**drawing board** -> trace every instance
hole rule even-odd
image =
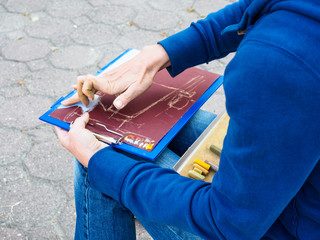
[[[86,129],[100,135],[106,135],[115,138],[121,137],[122,144],[118,144],[113,146],[126,151],[152,160],[157,156],[184,125],[221,84],[223,79],[219,75],[195,68],[190,68],[174,78],[172,78],[166,70],[162,70],[157,74],[151,87],[144,93],[132,101],[123,109],[119,111],[112,105],[115,97],[97,92],[95,107],[89,111],[90,119]],[[77,93],[74,91],[64,98],[60,100],[43,116],[40,119],[63,128],[68,129],[70,123],[83,114],[83,106],[80,104],[66,108],[61,106],[61,101]],[[130,53],[132,57],[139,52],[129,50],[96,74],[102,74],[106,71],[123,60],[124,56],[129,59],[126,55]]]

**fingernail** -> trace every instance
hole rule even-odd
[[[116,100],[115,102],[114,100],[114,105],[117,109],[121,109],[123,106],[123,104],[121,100]]]

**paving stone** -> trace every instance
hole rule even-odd
[[[4,103],[5,102],[5,98],[1,95],[0,96],[0,105]]]
[[[0,227],[1,238],[3,239],[14,240],[25,240],[26,238],[25,233],[23,231],[16,228],[4,227]]]
[[[51,68],[47,68],[30,74],[26,77],[25,82],[26,86],[30,93],[39,95],[50,96],[57,98],[71,91],[72,90],[72,86],[76,83],[77,75],[75,71],[55,69]]]
[[[152,0],[148,1],[148,3],[152,8],[162,10],[170,11],[175,12],[180,10],[184,10],[187,11],[188,7],[190,7],[193,5],[194,1],[195,0],[184,0],[182,5],[180,1],[164,0],[160,0],[162,1],[156,0]]]
[[[55,36],[50,39],[50,41],[53,45],[49,47],[53,47],[64,48],[71,45],[74,45],[74,43],[69,34],[67,35]]]
[[[67,0],[69,1],[61,0],[56,0],[51,2],[51,3],[48,7],[48,12],[51,16],[56,17],[69,18],[82,16],[92,10],[92,6],[87,3],[86,1],[80,0]]]
[[[78,26],[90,23],[92,23],[91,19],[90,19],[86,16],[79,16],[81,17],[72,18],[73,23]],[[106,2],[104,0],[102,1]]]
[[[153,239],[149,234],[144,228],[138,220],[136,218],[135,222],[136,228],[136,238],[139,240],[151,240]]]
[[[56,227],[55,228],[56,224],[55,223],[51,223],[46,226],[40,227],[33,227],[28,229],[25,234],[27,235],[27,238],[25,239],[32,239],[51,240],[63,240],[65,239],[64,236],[63,236],[57,232]]]
[[[78,70],[79,75],[81,75],[94,74],[100,70],[100,68],[96,65],[88,67],[86,67],[82,68]]]
[[[2,88],[0,88],[0,94],[4,95],[2,97],[3,99],[0,98],[1,101],[0,102],[1,104],[5,103],[6,99],[19,97],[21,96],[25,96],[29,94],[26,88],[23,83],[24,81],[22,79],[21,84],[21,86],[19,83],[13,84],[9,86],[3,87],[6,85],[2,85]]]
[[[0,128],[0,138],[1,142],[0,149],[1,154],[0,155],[0,165],[8,164],[9,163],[20,160],[30,149],[31,147],[31,142],[27,135],[17,130],[5,128]]]
[[[0,14],[2,12],[6,12],[7,11],[1,4],[0,6]],[[0,1],[0,3],[1,3],[1,2]]]
[[[197,0],[194,5],[193,7],[199,14],[203,15],[207,15],[210,13],[215,12],[219,10],[230,3],[228,0]]]
[[[58,185],[60,185],[60,186],[65,192],[69,201],[70,199],[73,203],[74,195],[74,188],[73,177],[69,177],[71,178],[68,178]],[[69,159],[69,163],[70,161],[73,165],[73,159]]]
[[[32,176],[39,177],[44,179],[53,180],[62,180],[69,177],[70,179],[73,175],[73,159],[71,154],[61,146],[57,138],[49,142],[45,142],[37,144],[33,146],[30,152],[24,160],[25,165],[27,166],[28,170]]]
[[[20,14],[16,14],[3,12],[1,13],[0,14],[0,33],[2,32],[6,32],[22,29],[25,24],[26,24],[28,20],[23,16]]]
[[[65,234],[66,239],[70,239],[70,240],[74,238],[75,223],[76,221],[75,207],[74,200],[72,200],[67,202],[65,207],[62,211],[61,215],[59,217],[59,222],[62,227]]]
[[[9,226],[18,226],[22,229],[27,229],[44,226],[46,223],[50,222],[54,219],[57,212],[65,200],[65,196],[52,185],[44,182],[33,180],[24,179],[19,181],[19,184],[6,185],[1,188],[0,203],[0,213],[6,221]]]
[[[71,34],[71,38],[76,42],[80,44],[90,45],[93,46],[104,45],[104,44],[112,42],[116,37],[119,34],[116,28],[114,27],[103,24],[86,24],[88,25],[83,25],[79,27]]]
[[[27,13],[44,10],[48,2],[47,0],[27,0],[29,1],[21,0],[8,0],[5,6],[6,6],[9,11],[14,12],[23,13]]]
[[[236,53],[231,53],[229,54],[225,57],[218,60],[220,62],[226,66],[227,66],[228,63],[234,58],[235,54]]]
[[[118,46],[114,45],[110,45],[106,47],[102,47],[97,50],[104,56],[101,61],[100,61],[98,65],[99,69],[103,68],[105,66],[116,58],[123,52],[125,51],[124,49]],[[131,48],[133,46],[127,46],[127,48]]]
[[[26,27],[25,29],[28,34],[29,35],[33,37],[44,38],[50,39],[51,37],[70,34],[74,29],[73,25],[69,20],[63,19],[54,18],[50,17],[45,17],[47,18],[41,18],[39,21],[33,22],[27,26]]]
[[[219,61],[215,60],[217,61],[210,62],[209,64],[203,64],[204,68],[202,69],[209,71],[222,75],[224,74],[224,69],[225,71],[226,64],[222,63],[224,62]]]
[[[17,31],[10,32],[6,34],[6,36],[10,41],[14,40],[18,40],[26,37],[26,36],[25,32],[21,30],[17,30]]]
[[[208,100],[201,108],[202,109],[213,113],[218,114],[225,110],[225,97],[223,87],[222,85]]]
[[[26,173],[23,169],[21,165],[22,164],[14,164],[16,165],[12,165],[0,166],[0,183],[1,187],[23,178],[27,178],[27,174]]]
[[[57,138],[53,126],[48,124],[44,124],[42,125],[37,127],[33,129],[28,129],[30,130],[25,131],[30,138],[31,138],[33,143],[40,143],[52,141],[52,140]]]
[[[102,6],[104,7],[97,8],[87,15],[95,22],[100,23],[104,23],[110,25],[125,23],[132,20],[135,14],[135,13],[131,8],[118,6]]]
[[[1,49],[4,57],[10,60],[15,60],[24,62],[39,59],[45,57],[50,51],[49,44],[46,40],[28,38],[24,39],[18,40],[11,42]]]
[[[153,31],[159,31],[167,29],[176,27],[178,24],[180,20],[175,13],[168,12],[166,11],[162,11],[146,10],[142,12],[140,11],[139,13],[133,20],[134,23],[141,28]]]
[[[46,18],[51,16],[45,11],[39,11],[35,12],[29,13],[29,19],[33,22],[35,22],[41,20],[42,18]]]
[[[28,74],[28,70],[27,66],[23,63],[21,63],[10,61],[0,61],[0,70],[1,74],[0,83],[1,86],[7,86],[12,84],[17,83],[23,80],[26,75]]]
[[[0,34],[0,46],[1,48],[3,44],[6,44],[4,43],[8,40],[7,39],[4,34]],[[1,59],[3,57],[1,56],[0,56]]]
[[[88,3],[95,7],[106,5],[107,5],[110,3],[104,0],[88,0]]]
[[[36,60],[28,62],[27,61],[27,65],[32,72],[44,69],[48,67],[47,63],[42,59],[38,60]]]
[[[134,7],[132,8],[135,9],[137,8],[140,9],[145,6],[148,1],[149,0],[109,0],[110,4],[126,6]],[[99,1],[99,0],[95,0],[98,1]],[[101,0],[102,1],[104,0]]]
[[[174,28],[175,32],[178,32],[183,30],[187,28],[191,25],[192,22],[196,22],[201,19],[199,15],[195,12],[189,12],[186,10],[180,10],[182,11],[177,11],[176,13],[180,20],[177,26]]]
[[[43,123],[38,118],[48,110],[53,103],[52,99],[45,97],[38,96],[34,96],[26,95],[28,96],[23,96],[11,99],[7,99],[5,103],[0,106],[0,113],[6,113],[0,119],[0,124],[3,126],[17,128],[23,130],[27,130],[30,128],[35,128]]]
[[[156,43],[165,38],[161,35],[161,31],[156,32],[152,32],[140,29],[134,28],[135,29],[126,27],[126,29],[124,29],[117,42],[121,47],[125,49],[129,48],[133,48],[141,50],[144,46],[149,45],[156,44]]]
[[[55,67],[67,69],[74,69],[81,68],[95,64],[99,59],[99,55],[94,49],[94,48],[82,46],[78,46],[74,45],[74,46],[67,47],[63,49],[60,49],[54,52],[50,58],[50,60]]]

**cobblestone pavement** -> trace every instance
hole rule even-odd
[[[117,0],[0,0],[0,114],[0,137],[1,141],[0,152],[0,239],[72,239],[75,220],[74,199],[72,177],[72,156],[60,146],[52,127],[37,119],[61,96],[69,92],[78,75],[97,72],[96,71],[129,47],[139,49],[148,44],[152,44],[185,28],[192,22],[204,17],[211,11],[215,11],[232,2],[227,0]],[[224,92],[220,88],[203,108],[218,113],[224,106]],[[227,63],[231,59],[230,55],[227,59],[218,60],[201,68],[222,74]],[[137,239],[152,239],[138,223],[137,226]]]

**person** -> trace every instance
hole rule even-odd
[[[76,119],[69,132],[56,128],[61,143],[79,160],[75,162],[75,191],[77,216],[76,239],[135,239],[133,216],[137,217],[154,239],[309,239],[320,239],[320,113],[319,109],[320,97],[320,4],[318,0],[241,0],[227,6],[218,12],[210,14],[205,19],[192,23],[190,27],[151,46],[145,47],[136,58],[100,77],[86,76],[79,77],[77,87],[78,95],[63,104],[81,100],[85,105],[97,90],[117,96],[113,104],[120,109],[151,86],[155,73],[165,67],[174,76],[190,67],[226,56],[230,52],[237,52],[224,72],[224,87],[226,99],[226,107],[230,120],[221,155],[219,168],[211,184],[181,176],[169,168],[187,146],[173,144],[166,149],[155,164],[135,159],[97,141],[85,128],[88,114]],[[183,143],[183,137],[192,138],[214,118],[200,111],[174,141]],[[156,164],[164,166],[167,161],[169,167],[161,167]]]

